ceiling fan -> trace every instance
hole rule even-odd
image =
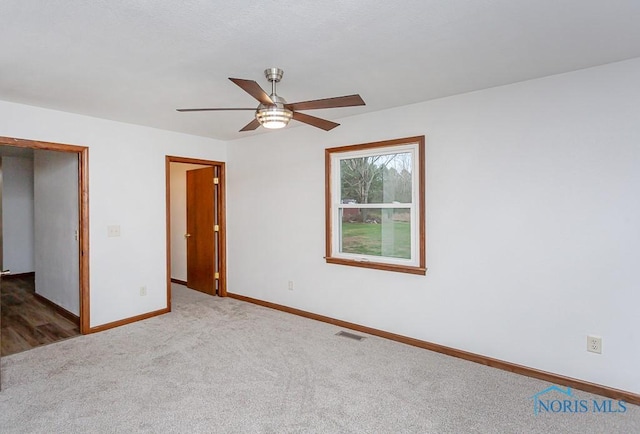
[[[270,129],[284,128],[292,118],[296,120],[327,131],[341,125],[334,122],[302,113],[298,110],[309,110],[366,105],[358,94],[292,103],[288,103],[281,97],[276,94],[276,85],[282,78],[284,70],[277,68],[269,68],[264,71],[267,80],[271,82],[272,91],[270,96],[255,81],[235,78],[228,78],[260,103],[257,108],[206,108],[176,109],[180,112],[213,111],[238,110],[250,110],[255,111],[255,119],[242,128],[239,132],[255,130],[261,125]]]

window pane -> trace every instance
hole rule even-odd
[[[372,203],[412,203],[412,154],[408,152],[340,159],[341,203],[363,204]]]
[[[411,259],[411,210],[406,208],[350,208],[341,210],[340,252],[345,253]]]

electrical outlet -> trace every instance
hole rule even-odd
[[[291,280],[289,280],[288,283],[288,290],[293,291],[294,289],[294,282]]]
[[[140,292],[140,296],[146,296],[147,294],[147,290],[146,286],[141,286],[139,292]]]
[[[603,353],[602,352],[602,338],[597,336],[587,336],[587,351],[599,354]]]

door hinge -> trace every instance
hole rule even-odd
[[[219,225],[214,225],[214,231],[217,232],[220,230]]]
[[[214,278],[217,279],[221,278],[220,277],[219,272],[215,272],[214,274]]]
[[[220,178],[216,177],[213,179],[213,183],[215,184],[219,184],[219,179]]]

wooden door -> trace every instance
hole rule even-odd
[[[214,227],[215,223],[214,202],[214,167],[186,171],[187,197],[187,232],[185,236],[187,240],[187,287],[212,295],[216,294],[215,276],[216,268],[216,259],[214,250],[215,236]]]

